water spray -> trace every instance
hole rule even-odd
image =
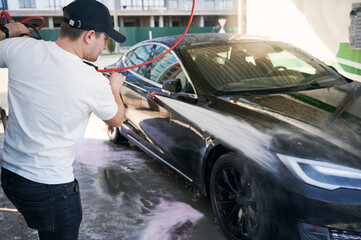
[[[269,150],[272,140],[272,136],[266,132],[263,132],[257,129],[245,121],[214,111],[195,105],[190,104],[159,95],[155,97],[167,105],[166,106],[180,114],[188,120],[192,122],[202,130],[207,132],[214,137],[220,140],[229,147],[243,154],[253,160],[266,169],[272,169],[276,172],[274,155]]]

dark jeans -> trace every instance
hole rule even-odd
[[[43,184],[34,182],[24,178],[12,172],[2,168],[1,175],[2,187],[6,195],[26,220],[28,227],[38,230],[40,239],[63,240],[78,239],[79,228],[82,220],[82,210],[79,191],[79,187],[77,181],[64,184]]]

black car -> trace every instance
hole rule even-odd
[[[361,84],[345,78],[332,68],[297,48],[290,45],[261,38],[230,34],[188,34],[173,51],[153,63],[124,71],[127,78],[121,93],[126,109],[126,120],[119,130],[109,127],[108,131],[112,141],[118,143],[128,140],[184,177],[210,199],[220,227],[229,239],[247,239],[258,240],[279,239],[294,240],[361,239]],[[155,58],[165,52],[178,40],[180,36],[171,36],[141,42],[128,51],[118,62],[108,68],[133,66]]]

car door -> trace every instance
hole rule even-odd
[[[152,152],[159,159],[166,162],[179,172],[189,179],[194,178],[196,172],[199,167],[205,146],[205,142],[201,133],[197,131],[188,120],[184,118],[178,113],[176,109],[169,107],[167,100],[176,101],[189,104],[196,104],[197,98],[192,84],[183,68],[181,63],[174,53],[170,52],[160,59],[150,64],[147,68],[151,70],[144,83],[143,87],[148,93],[142,99],[141,107],[142,105],[141,121],[139,125]],[[162,89],[163,84],[168,81],[178,81],[180,86],[177,92],[172,92]],[[162,54],[167,50],[166,46],[160,44],[156,44],[154,50],[154,58]]]
[[[134,68],[123,73],[126,77],[126,81],[121,89],[121,94],[124,104],[126,108],[124,124],[122,126],[123,130],[127,132],[134,137],[140,135],[139,129],[140,129],[139,125],[140,119],[142,99],[142,95],[144,95],[143,82],[145,73],[147,72],[147,66],[143,65],[145,66]],[[150,57],[153,46],[152,44],[146,45],[139,46],[126,53],[116,67],[125,66],[133,66],[138,65],[147,61]]]

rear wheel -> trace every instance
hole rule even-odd
[[[261,183],[247,163],[248,160],[237,154],[229,153],[220,157],[213,167],[211,176],[210,185],[211,202],[219,224],[221,228],[230,239],[237,239],[258,240],[271,239],[271,229],[270,212],[267,197],[263,191]]]
[[[122,144],[127,142],[128,140],[120,134],[119,128],[110,126],[111,125],[106,125],[107,131],[107,133],[109,137],[110,142],[117,145]]]

